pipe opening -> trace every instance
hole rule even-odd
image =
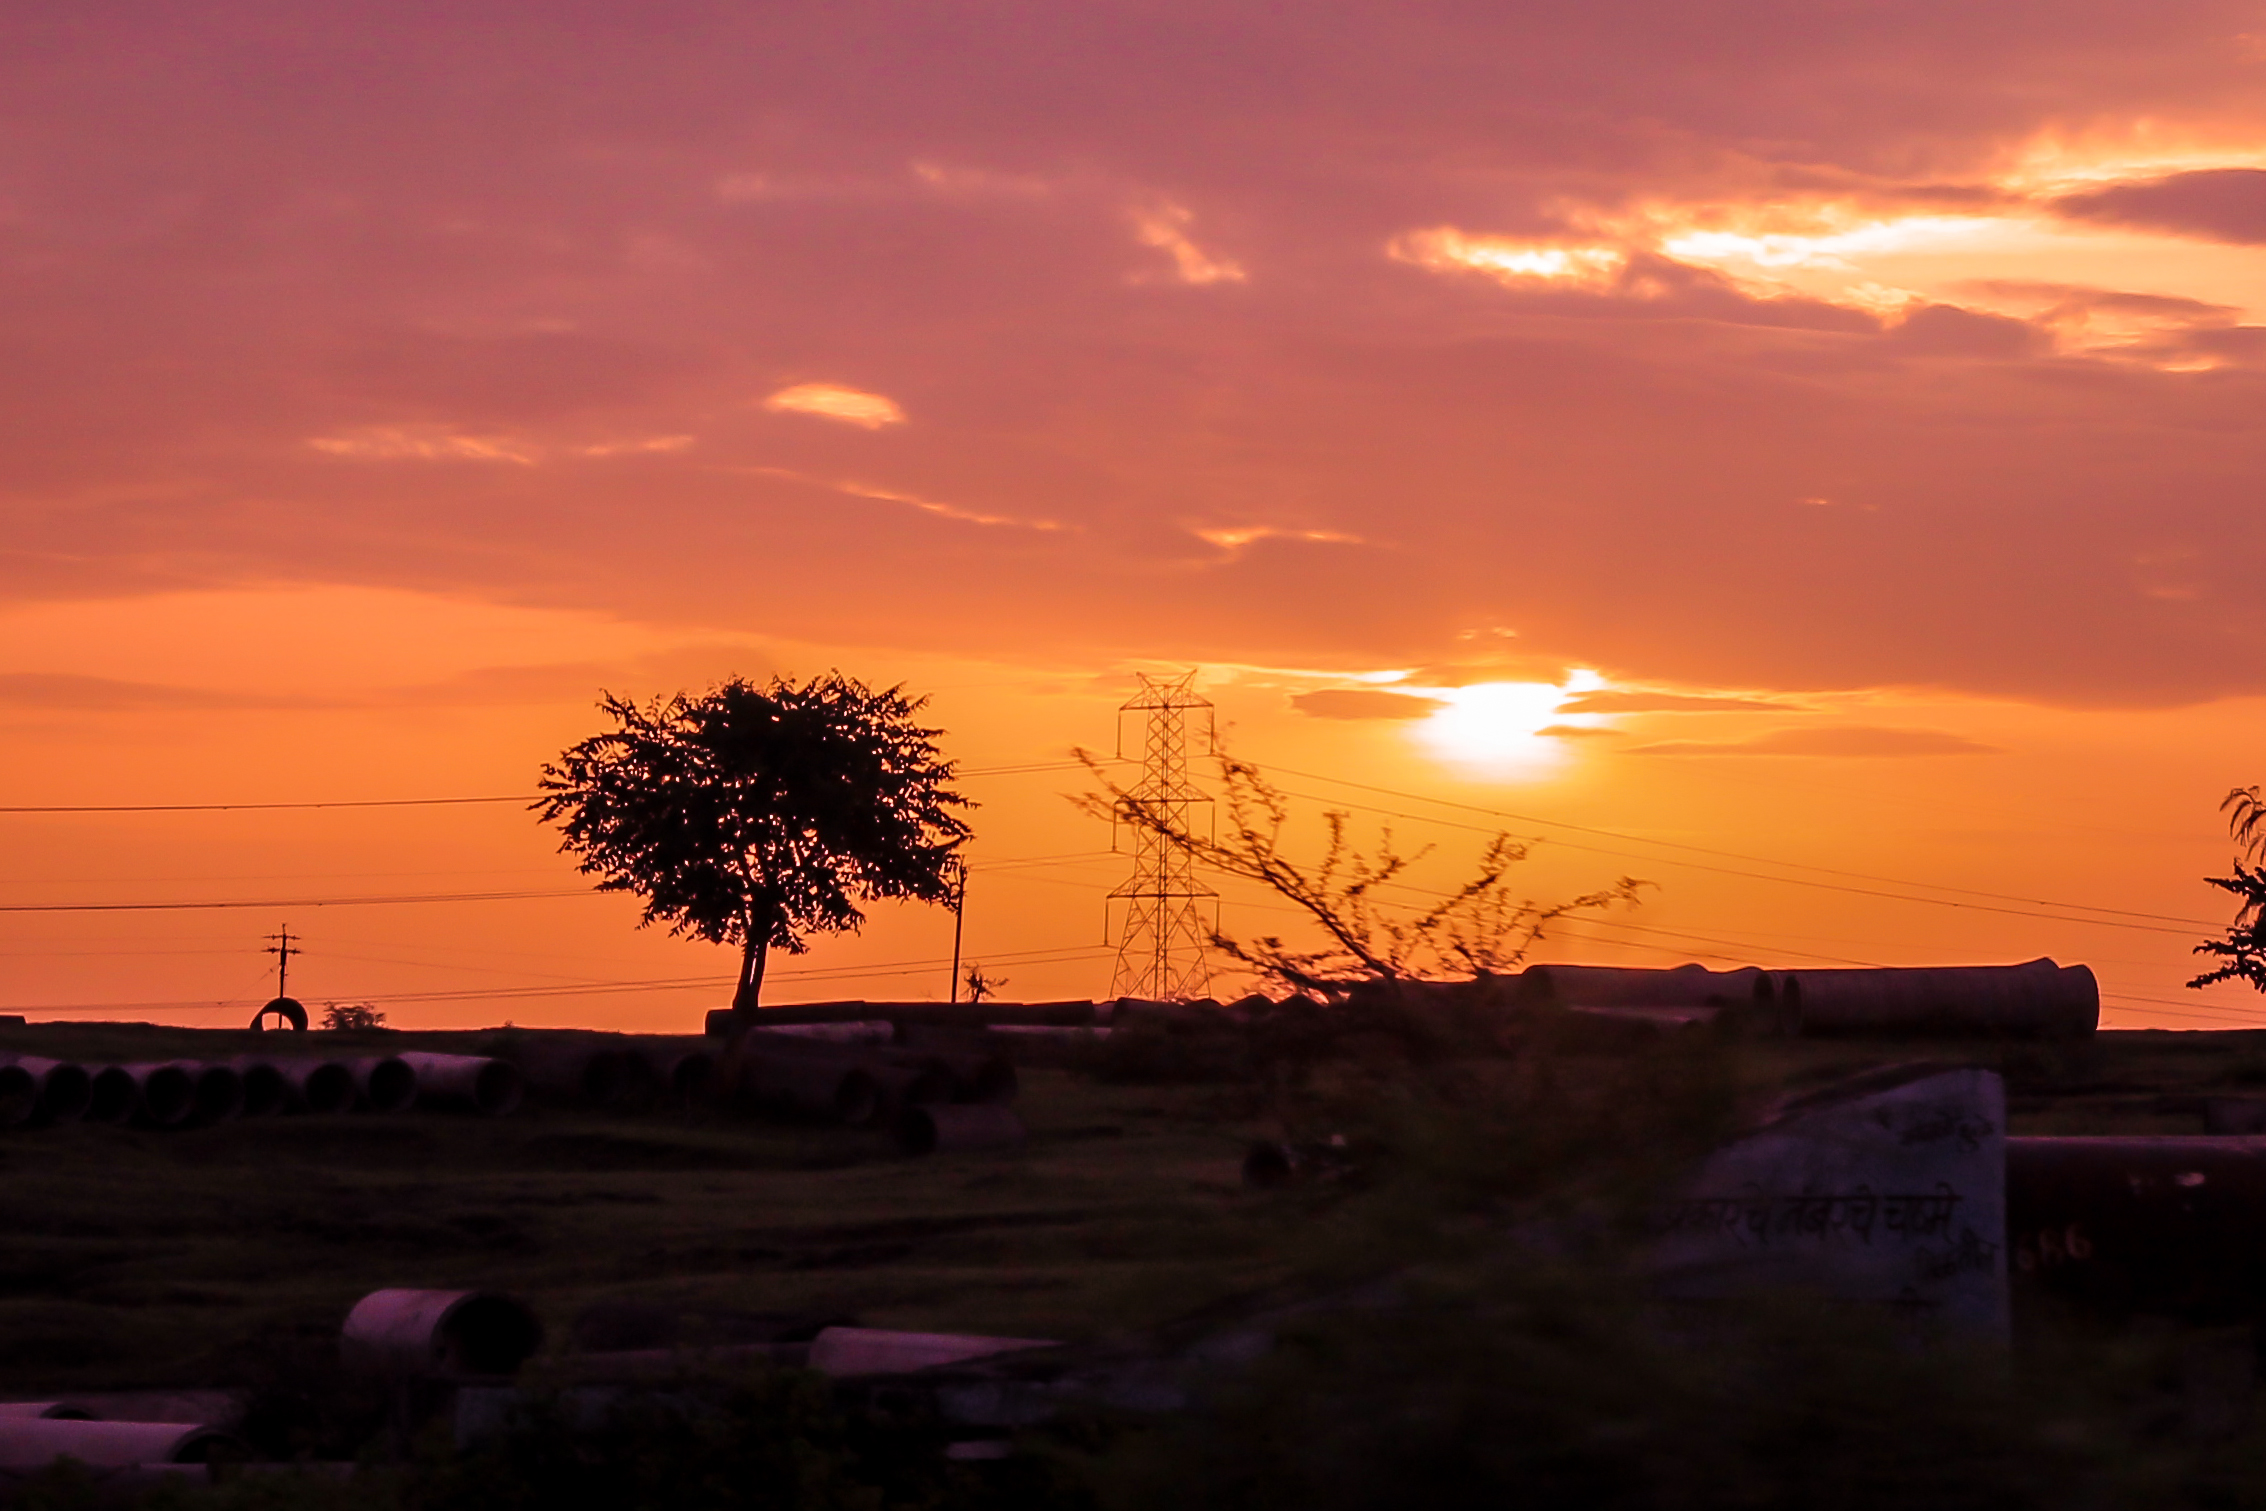
[[[364,1063],[360,1080],[360,1101],[371,1112],[388,1114],[406,1111],[414,1104],[417,1094],[416,1075],[409,1065],[397,1058],[385,1057]]]
[[[41,1086],[38,1078],[18,1064],[0,1065],[0,1126],[20,1126],[31,1121],[39,1107]]]
[[[132,1072],[120,1066],[108,1066],[93,1075],[90,1082],[90,1097],[85,1116],[90,1120],[108,1123],[124,1122],[133,1115],[139,1099],[139,1086]]]
[[[241,1112],[244,1102],[244,1091],[241,1077],[231,1068],[221,1065],[199,1065],[188,1068],[192,1086],[190,1118],[199,1123],[216,1123],[233,1118]]]
[[[162,1127],[175,1127],[188,1119],[196,1104],[196,1083],[188,1070],[180,1065],[165,1064],[144,1069],[138,1077],[138,1110],[144,1120]]]
[[[321,1062],[308,1069],[300,1082],[300,1099],[305,1112],[318,1115],[335,1115],[349,1111],[358,1100],[358,1089],[353,1073],[347,1066],[334,1062]]]
[[[47,1122],[75,1122],[87,1114],[92,1100],[92,1077],[83,1066],[68,1062],[59,1062],[48,1067],[42,1080],[38,1118]]]
[[[541,1326],[527,1307],[506,1297],[476,1293],[449,1311],[442,1322],[435,1350],[444,1368],[453,1372],[486,1375],[513,1375],[541,1344]]]
[[[248,1118],[263,1118],[278,1115],[288,1108],[291,1098],[290,1084],[283,1072],[271,1064],[253,1063],[244,1067],[240,1074],[242,1093],[241,1114]]]

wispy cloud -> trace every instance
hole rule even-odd
[[[808,415],[874,430],[905,423],[906,417],[899,404],[885,395],[830,383],[810,382],[781,389],[766,397],[761,406],[770,412]]]
[[[1290,700],[1291,706],[1301,713],[1320,718],[1351,720],[1385,719],[1392,720],[1421,718],[1449,705],[1442,699],[1371,689],[1325,689],[1294,695]]]
[[[1194,529],[1192,533],[1210,545],[1231,553],[1238,552],[1251,545],[1268,540],[1336,544],[1364,544],[1360,537],[1339,531],[1268,526],[1233,526]]]
[[[848,496],[905,505],[939,518],[987,527],[1006,527],[1043,532],[1066,531],[1069,527],[1058,521],[991,513],[921,496],[904,490],[883,487],[852,479],[828,478],[793,469],[763,465],[754,465],[727,469],[812,485]]]
[[[464,434],[443,428],[376,426],[333,435],[308,438],[307,445],[328,455],[357,460],[467,461],[534,465],[540,454],[531,443],[513,436]]]
[[[1889,758],[1999,753],[1996,748],[1957,734],[1937,730],[1867,726],[1844,726],[1834,728],[1777,730],[1749,739],[1729,742],[1671,741],[1631,747],[1628,753],[1665,756],[1703,756]]]
[[[1178,204],[1165,203],[1134,212],[1134,224],[1141,243],[1165,251],[1173,261],[1176,279],[1183,284],[1202,285],[1245,282],[1248,275],[1239,263],[1207,253],[1189,237],[1187,230],[1193,219],[1191,212]]]

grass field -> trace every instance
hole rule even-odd
[[[22,1130],[0,1142],[0,1398],[28,1399],[77,1390],[245,1386],[272,1391],[335,1374],[337,1327],[356,1298],[383,1285],[506,1290],[536,1307],[556,1347],[593,1302],[636,1301],[702,1313],[792,1313],[875,1325],[1077,1340],[1108,1339],[1259,1291],[1506,1251],[1502,1233],[1530,1216],[1641,1196],[1770,1097],[1890,1060],[1985,1064],[2007,1075],[2013,1133],[2200,1133],[2200,1097],[2266,1087],[2265,1033],[2110,1033],[2064,1045],[1673,1040],[1615,1045],[1574,1039],[1485,1064],[1416,1064],[1379,1048],[1316,1063],[1301,1077],[1123,1078],[1026,1068],[1019,1106],[1033,1134],[1022,1151],[906,1159],[876,1131],[772,1124],[715,1107],[613,1116],[537,1104],[497,1121],[444,1115],[269,1119],[170,1133],[89,1125]],[[211,1057],[275,1047],[273,1037],[89,1024],[8,1030],[0,1049],[94,1060]],[[1318,1189],[1247,1191],[1238,1170],[1250,1139],[1334,1131],[1375,1154],[1368,1177]],[[482,1049],[492,1035],[309,1035],[325,1053]],[[1657,1358],[1656,1345],[1623,1331],[1541,1366],[1578,1383],[1586,1354]],[[2120,1384],[2081,1407],[2122,1435]],[[2019,1462],[2027,1426],[2008,1427],[1987,1462]],[[1454,1322],[1424,1347],[1451,1357],[1470,1331]],[[1620,1315],[1626,1303],[1575,1298],[1566,1314]],[[1403,1381],[1429,1382],[1432,1366],[1393,1355]],[[2092,1341],[2085,1360],[2111,1359],[2124,1344]],[[1740,1430],[1781,1430],[1752,1412]]]

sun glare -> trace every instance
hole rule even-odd
[[[1540,732],[1553,725],[1580,721],[1562,718],[1557,711],[1568,696],[1602,684],[1594,674],[1578,673],[1563,686],[1547,683],[1484,683],[1457,688],[1424,690],[1445,704],[1416,727],[1418,735],[1440,755],[1470,765],[1531,767],[1551,764],[1564,753],[1563,743]]]

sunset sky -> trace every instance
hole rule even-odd
[[[1328,806],[1429,856],[1419,883],[1448,886],[1498,829],[1537,839],[1521,884],[1545,902],[1634,874],[1645,903],[1557,934],[1540,957],[1656,964],[2090,962],[2117,1026],[2266,1023],[2247,987],[2186,992],[2191,944],[2225,925],[2223,794],[2266,770],[2266,6],[2209,3],[1357,4],[99,4],[0,21],[0,808],[512,797],[597,720],[594,700],[830,668],[922,693],[978,800],[966,945],[1020,999],[1106,995],[1110,832],[1073,812],[1074,745],[1110,752],[1137,673],[1196,670],[1230,746],[1278,775],[1310,840]],[[270,994],[264,934],[304,933],[294,995],[377,1004],[399,1024],[568,1023],[688,1029],[729,994],[730,952],[638,931],[632,902],[594,895],[520,803],[226,812],[0,813],[0,1012],[232,1024]],[[772,999],[942,997],[950,915],[877,908],[867,931],[773,963]],[[1232,892],[1222,922],[1247,934],[1291,921]]]

